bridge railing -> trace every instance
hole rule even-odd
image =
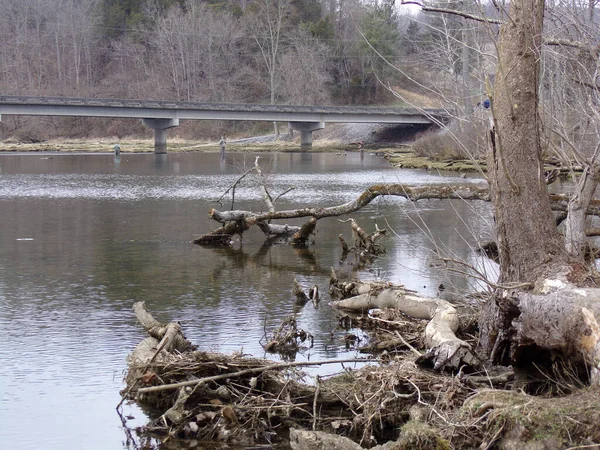
[[[270,112],[311,113],[333,114],[337,113],[352,114],[374,114],[395,116],[399,114],[406,115],[430,115],[434,117],[445,117],[449,116],[448,112],[442,109],[428,109],[356,106],[314,106],[292,105],[249,104],[191,102],[156,100],[111,99],[91,98],[43,97],[12,95],[0,95],[0,104],[11,105],[41,105],[64,106],[79,106],[125,108],[144,108],[153,109],[184,110]]]

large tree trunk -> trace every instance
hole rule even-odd
[[[492,101],[495,131],[492,136],[489,157],[490,184],[494,208],[501,269],[501,282],[534,281],[542,275],[550,273],[549,269],[559,267],[566,262],[566,251],[555,224],[550,205],[541,157],[540,124],[538,105],[539,60],[543,24],[544,0],[515,0],[510,3],[509,18],[501,29],[498,50],[498,65]]]
[[[534,284],[532,291],[498,289],[483,311],[481,321],[481,341],[494,363],[513,365],[517,374],[536,372],[538,379],[541,373],[546,380],[562,380],[572,376],[579,378],[589,377],[593,384],[600,383],[599,369],[600,341],[600,289],[581,289],[575,285],[590,274],[581,263],[578,248],[585,239],[583,223],[595,185],[594,173],[586,173],[568,207],[570,218],[568,229],[567,246],[559,235],[552,212],[543,172],[538,107],[538,82],[541,40],[543,28],[544,0],[515,0],[510,3],[509,17],[500,33],[498,66],[493,100],[494,130],[490,135],[489,173],[491,195],[494,206],[500,263],[500,284],[525,282]]]

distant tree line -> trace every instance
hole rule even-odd
[[[13,94],[160,99],[219,102],[247,102],[297,104],[358,104],[385,103],[392,98],[385,86],[411,85],[410,78],[433,70],[437,79],[444,72],[458,74],[455,67],[440,68],[441,63],[459,67],[460,46],[445,42],[444,33],[451,33],[456,19],[448,18],[440,29],[440,17],[414,17],[399,15],[393,1],[326,0],[0,0],[0,92]],[[439,49],[456,53],[440,59]],[[391,66],[402,67],[400,73]]]
[[[485,76],[495,73],[495,25],[474,23],[455,15],[403,9],[391,0],[0,0],[0,92],[7,94],[44,95],[244,103],[301,104],[343,104],[447,105],[460,116],[466,116],[486,97]],[[4,136],[23,129],[23,137],[36,137],[35,127],[59,131],[64,135],[90,135],[99,131],[119,135],[143,130],[139,124],[76,118],[9,119],[0,126]],[[488,17],[495,17],[491,4],[445,2],[474,13],[484,9]],[[199,123],[182,127],[178,131],[192,130],[192,136],[203,134],[207,127],[214,133],[214,125]],[[218,124],[225,130],[234,124]]]

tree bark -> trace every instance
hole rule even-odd
[[[516,368],[530,371],[532,364],[544,373],[558,376],[562,374],[552,372],[554,367],[566,362],[573,373],[582,372],[589,376],[592,384],[598,385],[600,381],[600,288],[578,288],[560,279],[547,280],[536,292],[517,292],[504,294],[504,305],[509,305],[513,312],[511,345],[504,347],[509,354],[504,358],[514,362]]]
[[[585,170],[578,182],[577,187],[568,204],[568,214],[566,219],[565,238],[566,249],[572,256],[582,258],[586,250],[589,246],[589,242],[585,226],[587,214],[588,206],[597,187],[600,167],[592,166]]]
[[[544,170],[541,157],[540,122],[538,107],[539,64],[543,26],[544,0],[515,0],[510,3],[509,19],[501,28],[498,49],[498,63],[492,105],[495,129],[492,135],[489,156],[490,186],[494,208],[501,269],[500,282],[531,282],[566,263],[567,255],[564,245],[555,226],[544,176]]]

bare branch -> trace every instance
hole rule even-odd
[[[462,17],[467,19],[485,23],[502,24],[506,22],[497,19],[493,19],[475,15],[465,12],[451,9],[428,6],[422,3],[423,2],[403,0],[401,3],[403,5],[416,5],[420,7],[423,11],[432,12],[436,12],[454,15]]]

